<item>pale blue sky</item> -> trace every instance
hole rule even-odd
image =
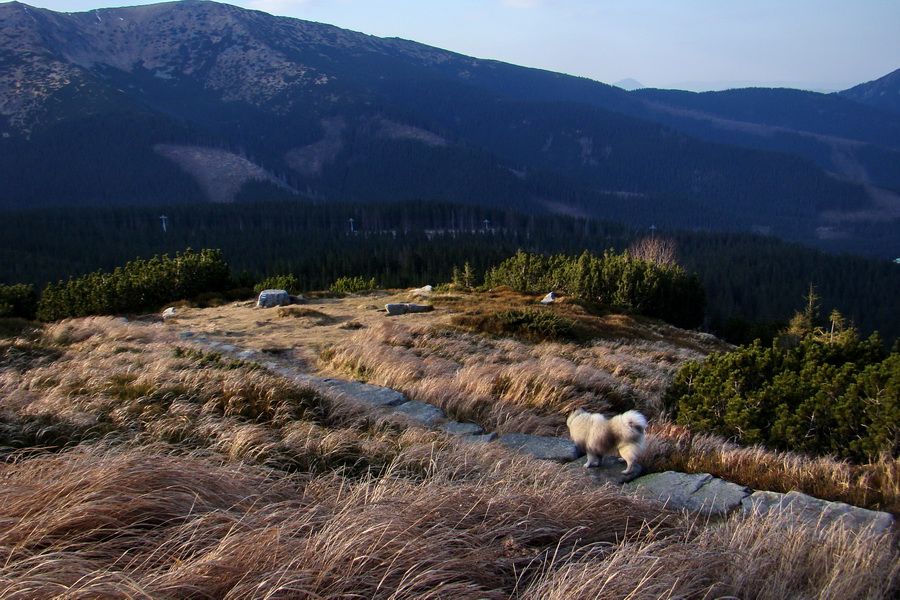
[[[611,84],[629,77],[649,86],[716,89],[735,85],[780,85],[813,89],[842,89],[880,77],[900,67],[900,0],[394,0],[229,0],[228,4],[326,23],[374,35],[402,37],[468,55],[584,76]],[[150,3],[125,0],[23,0],[27,4],[70,13],[104,7]]]

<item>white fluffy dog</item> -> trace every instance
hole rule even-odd
[[[599,413],[589,413],[582,409],[577,409],[566,418],[571,439],[579,449],[585,451],[587,455],[585,467],[600,466],[603,455],[611,455],[617,452],[626,463],[626,469],[622,474],[631,474],[636,465],[636,460],[644,446],[645,430],[647,426],[646,416],[637,411],[631,410],[608,419]]]

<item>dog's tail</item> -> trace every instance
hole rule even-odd
[[[638,411],[634,410],[629,410],[621,415],[622,420],[630,429],[639,434],[644,434],[648,424],[646,417]]]

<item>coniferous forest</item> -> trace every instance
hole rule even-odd
[[[488,271],[519,252],[576,257],[587,251],[599,256],[609,250],[621,252],[648,236],[673,240],[678,264],[688,272],[697,274],[706,294],[706,312],[703,327],[737,343],[770,338],[803,304],[804,296],[812,284],[826,314],[836,308],[865,335],[877,330],[889,345],[900,335],[897,319],[900,290],[899,266],[891,261],[833,254],[755,234],[636,228],[616,223],[557,215],[536,215],[464,205],[424,201],[385,203],[313,203],[296,201],[182,205],[161,207],[119,207],[7,211],[0,223],[0,284],[31,284],[38,293],[53,284],[100,270],[111,271],[134,260],[195,249],[220,249],[238,286],[250,288],[267,277],[292,274],[301,290],[325,290],[340,277],[374,278],[380,287],[395,288],[450,282],[454,271],[468,264],[480,285]]]

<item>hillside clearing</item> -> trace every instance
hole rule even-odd
[[[858,534],[838,527],[822,528],[779,516],[700,522],[609,487],[599,489],[564,467],[491,446],[471,445],[367,411],[351,401],[321,393],[246,361],[215,352],[208,342],[230,343],[247,349],[288,348],[291,353],[275,359],[321,375],[347,370],[341,356],[393,348],[402,363],[420,359],[423,368],[447,375],[448,396],[465,394],[467,380],[477,396],[485,372],[468,365],[469,378],[453,378],[454,365],[480,348],[495,353],[494,368],[513,368],[519,359],[557,366],[540,375],[581,378],[580,388],[522,389],[525,399],[496,389],[493,403],[517,409],[505,425],[552,427],[560,409],[579,395],[595,393],[598,403],[611,380],[589,376],[592,369],[621,367],[617,378],[667,371],[696,353],[705,336],[670,331],[665,325],[621,316],[580,316],[597,327],[616,326],[623,335],[590,345],[559,341],[544,343],[476,333],[451,324],[453,315],[496,310],[493,301],[516,300],[503,291],[495,298],[436,300],[436,311],[393,318],[366,306],[404,294],[312,302],[298,318],[241,305],[199,310],[187,309],[164,324],[99,317],[58,322],[27,338],[5,342],[0,369],[0,432],[5,460],[0,466],[0,598],[459,598],[635,598],[790,597],[889,598],[896,590],[900,565],[893,537]],[[416,393],[416,378],[372,369],[368,378],[393,377]],[[622,398],[650,402],[658,381]],[[559,311],[578,321],[582,307],[562,305]],[[612,366],[597,359],[614,349],[622,354]],[[363,328],[340,329],[345,315]],[[567,376],[564,361],[584,363]]]

